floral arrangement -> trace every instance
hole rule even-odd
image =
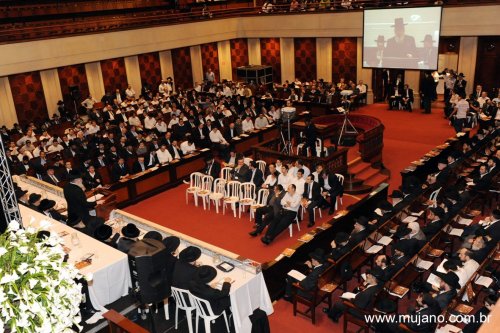
[[[81,285],[75,281],[83,277],[76,268],[64,261],[65,254],[59,236],[52,234],[48,237],[37,238],[38,230],[34,228],[21,229],[18,222],[12,221],[5,233],[0,235],[0,332],[35,332],[39,333],[58,332],[72,332],[81,330],[79,324],[81,320],[79,306],[82,300]]]

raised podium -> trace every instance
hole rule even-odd
[[[103,188],[96,188],[92,190],[87,192],[86,193],[87,201],[95,201],[104,200],[104,203],[95,206],[96,214],[97,216],[103,218],[104,220],[108,220],[112,210],[116,209],[117,200],[116,199],[116,195],[113,191]]]

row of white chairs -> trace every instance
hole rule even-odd
[[[182,289],[174,287],[171,287],[172,295],[176,302],[175,319],[175,328],[177,331],[178,325],[178,309],[186,311],[186,318],[188,325],[189,333],[193,333],[192,320],[194,310],[195,325],[195,329],[194,333],[198,333],[198,323],[200,318],[204,320],[205,332],[210,333],[211,331],[211,323],[222,315],[225,321],[227,332],[230,332],[228,317],[225,311],[218,315],[214,313],[209,302],[208,301],[192,295],[189,290]],[[166,319],[168,320],[168,304],[165,308]]]

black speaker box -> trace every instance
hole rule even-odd
[[[354,136],[343,136],[340,142],[341,147],[342,146],[346,146],[351,147],[355,145],[356,145],[356,137]]]
[[[152,239],[144,239],[137,242],[133,245],[128,253],[129,259],[129,265],[131,273],[134,292],[137,298],[141,304],[146,304],[160,302],[169,296],[169,290],[166,266],[167,262],[168,252],[165,248],[162,242]]]

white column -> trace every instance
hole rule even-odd
[[[128,57],[124,57],[124,62],[127,78],[128,84],[130,84],[137,94],[140,94],[141,88],[142,90],[142,85],[140,73],[140,68],[137,56],[132,56]]]
[[[105,90],[100,62],[94,62],[92,63],[86,63],[85,66],[87,79],[89,87],[89,91],[92,96],[96,99],[98,99],[105,95]],[[82,98],[86,98],[86,96],[82,96]]]
[[[474,89],[473,85],[474,83],[474,77],[476,64],[478,41],[478,37],[461,37],[460,43],[460,47],[458,63],[458,73],[463,73],[467,82],[466,89],[466,93],[468,97]]]
[[[281,78],[284,83],[287,79],[291,82],[295,80],[295,72],[294,49],[294,38],[280,38],[280,49],[281,71]]]
[[[357,80],[356,84],[361,80],[368,86],[367,95],[367,104],[373,104],[373,93],[372,80],[373,70],[370,68],[363,68],[362,63],[362,57],[363,47],[362,38],[357,38]]]
[[[327,82],[332,82],[332,38],[316,38],[316,49],[317,73],[316,77],[319,79],[323,79]]]
[[[248,48],[249,64],[252,65],[261,65],[261,50],[260,39],[258,38],[249,38],[247,39],[248,43]]]
[[[47,107],[49,118],[53,118],[51,116],[57,112],[57,102],[63,99],[58,73],[57,69],[50,69],[48,70],[40,71],[40,75]]]
[[[200,45],[195,45],[197,46],[191,46],[190,49],[190,54],[192,67],[193,85],[193,87],[196,82],[202,82],[204,77],[202,62],[201,49]]]
[[[8,128],[12,128],[14,123],[18,123],[18,119],[17,116],[14,102],[10,85],[8,77],[0,77],[0,126],[4,125]]]
[[[168,77],[172,77],[175,82],[173,67],[171,51],[167,50],[168,51],[163,51],[159,52],[159,57],[161,70],[162,78],[165,79]]]
[[[226,40],[217,43],[218,47],[218,56],[220,76],[221,81],[225,79],[228,80],[233,80],[232,75],[230,41]]]

